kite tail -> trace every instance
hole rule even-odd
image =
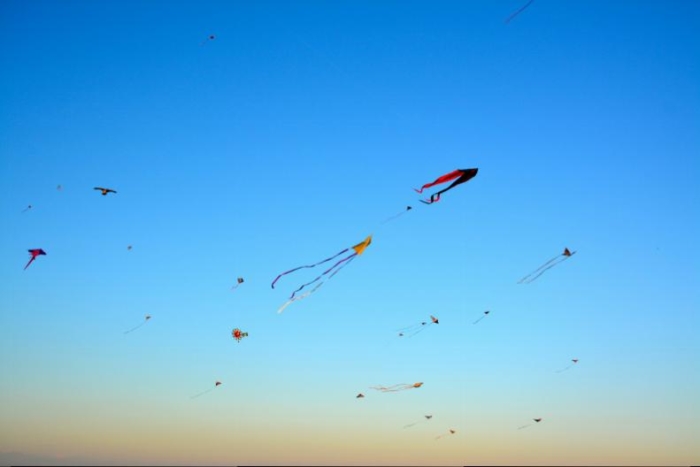
[[[274,290],[275,283],[283,276],[296,271],[300,269],[307,268],[312,268],[319,265],[329,261],[345,253],[350,250],[350,248],[346,248],[335,255],[314,264],[301,266],[288,271],[282,273],[277,276],[272,283],[271,286]]]
[[[296,293],[300,291],[305,288],[305,287],[314,283],[321,279],[322,277],[330,272],[334,269],[339,265],[349,260],[353,259],[359,254],[355,253],[347,257],[340,260],[313,280],[300,286],[299,288],[294,291],[290,297],[290,300],[294,298]]]
[[[518,430],[524,429],[532,425],[533,424],[527,424],[529,425],[525,425],[518,428]]]
[[[422,325],[421,328],[412,334],[408,336],[409,338],[412,337],[426,329],[429,326],[433,324],[432,322],[430,323],[426,323],[426,325]]]
[[[199,397],[212,391],[215,388],[211,388],[207,390],[195,395],[191,397],[191,399],[195,399]]]
[[[26,265],[24,269],[25,270],[27,269],[30,264],[34,261],[35,257],[32,257]]]
[[[133,331],[134,331],[144,325],[146,323],[144,320],[144,322],[127,331],[124,332],[124,334],[127,334]]]
[[[505,22],[506,24],[508,23],[514,18],[527,8],[534,0],[529,0],[526,4],[508,17]]]
[[[357,257],[357,255],[353,255],[349,260],[335,271],[329,276],[329,280],[331,278],[336,274],[342,269],[349,264]]]
[[[565,369],[557,370],[556,373],[561,373],[566,371],[572,367],[574,365],[570,365],[564,368]]]
[[[477,324],[479,322],[486,317],[484,316],[481,317],[474,322],[473,323],[473,324]]]
[[[543,269],[533,277],[523,282],[523,283],[528,284],[532,282],[542,275],[545,272],[555,266],[570,258],[570,256],[564,256],[563,258],[558,261],[551,264],[547,267]]]
[[[438,193],[431,195],[431,197],[427,200],[418,200],[425,204],[432,204],[439,201],[440,199],[440,193]]]
[[[297,297],[290,299],[281,306],[278,310],[278,314],[283,312],[285,308],[295,301],[301,300],[307,297],[315,292],[319,288],[323,285],[323,282],[321,282],[311,290],[306,292],[303,294]]]
[[[526,283],[527,279],[534,274],[535,274],[547,266],[554,261],[558,259],[561,255],[557,255],[546,262],[530,273],[518,281],[518,283]]]

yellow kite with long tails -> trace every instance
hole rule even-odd
[[[302,285],[292,292],[287,303],[279,310],[280,312],[291,302],[308,296],[307,293],[298,298],[296,294],[306,287],[319,281],[328,274],[330,274],[329,278],[333,276],[358,256],[364,253],[365,249],[371,244],[372,236],[370,235],[361,242],[351,247],[345,249],[330,257],[316,263],[300,266],[282,273],[277,276],[270,285],[274,289],[278,280],[283,276],[304,268],[313,268],[317,266],[328,262],[352,250],[351,254],[339,260],[313,280]],[[320,282],[311,292],[315,291],[324,282]]]

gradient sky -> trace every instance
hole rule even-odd
[[[700,1],[535,1],[509,24],[503,21],[526,1],[37,1],[4,1],[0,5],[0,418],[0,463],[405,465],[524,464],[683,465],[700,460],[699,270],[700,84]],[[310,297],[276,313],[293,289],[316,276],[317,270],[301,270],[269,286],[279,272],[332,255],[374,234],[367,251]],[[413,189],[457,168],[479,167],[479,175],[429,207]],[[566,247],[578,253],[527,286],[515,282]],[[403,340],[395,330],[432,316],[441,323]],[[385,395],[369,386],[420,382],[422,388]],[[47,251],[24,271],[30,247]],[[229,335],[235,326],[250,334],[238,344]],[[409,205],[415,209],[389,223],[381,222]],[[118,194],[102,197],[93,186],[113,187]],[[224,384],[198,399],[190,398],[218,381]],[[557,374],[573,358],[581,359],[574,368]],[[403,429],[428,413],[432,420]],[[153,319],[126,336],[149,313]],[[238,275],[247,281],[230,292]],[[520,431],[537,416],[544,421]],[[474,326],[485,309],[492,314]]]

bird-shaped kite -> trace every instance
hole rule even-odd
[[[364,398],[365,396],[361,393],[357,393],[359,394],[355,397],[359,399],[360,398]]]
[[[30,253],[31,257],[26,265],[24,269],[26,270],[33,261],[40,255],[46,255],[46,252],[42,249],[29,249],[28,252]]]
[[[118,193],[114,190],[109,188],[99,187],[94,187],[94,190],[99,190],[103,196],[105,196],[109,193]]]
[[[441,194],[457,186],[470,180],[478,174],[478,168],[471,168],[469,169],[458,169],[439,177],[435,180],[422,186],[420,189],[415,189],[416,192],[421,193],[427,188],[450,181],[455,180],[451,185],[444,189],[432,194],[429,200],[419,200],[425,204],[431,204],[440,200]]]

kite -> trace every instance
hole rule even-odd
[[[505,22],[506,24],[508,23],[514,18],[527,8],[534,0],[529,0],[525,5],[516,11],[507,18]]]
[[[556,373],[560,373],[566,371],[572,367],[576,364],[577,364],[579,360],[577,359],[571,359],[571,362],[573,362],[566,367],[560,370],[557,370]]]
[[[30,204],[21,212],[23,213],[31,209],[32,207],[32,205]]]
[[[216,36],[212,34],[213,35],[209,35],[206,40],[203,41],[200,45],[200,46],[204,46],[208,41],[212,41],[216,39]]]
[[[527,428],[528,427],[534,425],[532,424],[526,424],[528,425],[524,425],[518,428],[518,430]],[[537,423],[538,423],[543,419],[541,418],[534,418],[533,420]]]
[[[450,428],[449,433],[445,433],[436,437],[435,436],[435,440],[439,439],[445,436],[455,434],[457,430],[451,429]]]
[[[244,283],[244,279],[242,277],[238,277],[237,280],[237,284],[233,286],[232,286],[231,290],[235,290],[240,284]]]
[[[419,200],[425,204],[431,204],[440,200],[441,194],[459,185],[468,181],[477,175],[478,171],[478,168],[471,168],[469,169],[458,169],[453,171],[438,178],[432,182],[424,185],[419,189],[415,189],[416,192],[421,193],[427,188],[450,181],[455,180],[452,184],[436,193],[432,194],[429,200]]]
[[[431,415],[424,415],[424,419],[422,419],[416,422],[406,425],[402,428],[407,428],[411,427],[419,423],[421,423],[429,421],[433,416]]]
[[[567,248],[565,248],[563,253],[554,257],[529,274],[524,277],[518,281],[518,284],[523,283],[527,284],[532,282],[544,273],[544,272],[568,259],[576,253],[576,251],[572,252]]]
[[[401,216],[412,209],[412,207],[411,206],[407,206],[406,209],[384,220],[381,224],[384,224],[393,220]]]
[[[282,273],[277,276],[272,282],[271,286],[274,290],[277,281],[283,276],[304,268],[312,268],[321,264],[328,262],[349,251],[354,249],[354,252],[348,256],[339,260],[336,263],[313,280],[302,285],[293,292],[289,298],[290,301],[295,298],[296,293],[305,288],[305,287],[318,281],[324,276],[334,270],[330,277],[331,277],[342,268],[346,264],[352,261],[356,257],[362,254],[367,247],[371,244],[371,234],[363,241],[353,246],[343,250],[333,256],[316,263],[308,265],[300,266]],[[335,268],[341,264],[340,268]]]
[[[482,316],[474,322],[472,323],[475,324],[476,324],[487,316],[490,312],[488,309],[486,312],[485,310],[483,315],[484,316]]]
[[[127,248],[128,251],[131,251],[132,249],[132,245],[128,245]]]
[[[404,328],[396,330],[401,331],[398,335],[399,337],[403,337],[405,332],[410,332],[411,334],[407,337],[412,337],[420,332],[424,330],[429,326],[433,324],[440,324],[437,318],[431,315],[430,316],[431,322],[424,321]]]
[[[46,252],[42,249],[29,249],[28,252],[30,253],[31,257],[29,261],[26,265],[24,269],[25,271],[33,261],[40,255],[46,255]]]
[[[239,343],[241,339],[245,337],[248,337],[248,332],[242,332],[240,329],[236,328],[232,330],[232,337]]]
[[[360,393],[355,397],[359,399],[360,398],[364,398],[365,396],[361,393]]]
[[[134,331],[142,326],[151,319],[151,315],[146,314],[145,317],[144,321],[140,324],[127,331],[124,332],[124,334],[127,334],[132,332],[133,331]]]
[[[103,196],[105,196],[109,193],[118,193],[114,190],[109,188],[98,187],[94,187],[94,190],[99,190]]]
[[[60,185],[57,185],[57,189],[58,191],[62,191],[63,188],[62,185],[58,184]]]
[[[191,399],[194,399],[199,397],[210,392],[222,384],[220,381],[216,381],[214,387],[212,387],[204,391],[193,396],[191,396]]]
[[[398,384],[387,387],[380,386],[370,387],[373,389],[383,392],[396,392],[415,388],[419,388],[425,383],[419,382],[412,384]]]

